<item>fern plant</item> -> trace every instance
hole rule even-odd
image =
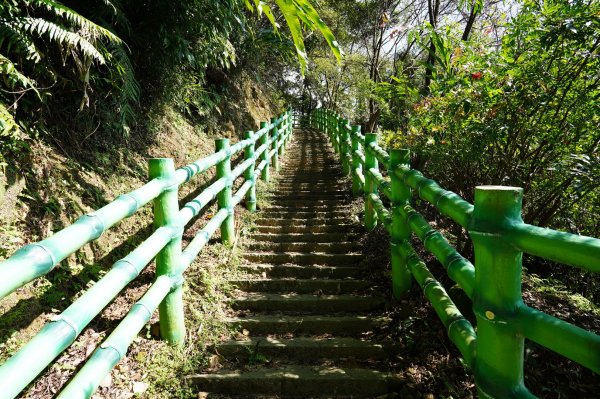
[[[19,102],[29,90],[37,94],[37,101],[43,101],[44,90],[40,89],[38,81],[50,86],[74,79],[83,90],[81,109],[89,104],[88,90],[90,86],[90,74],[93,68],[107,65],[111,74],[111,79],[121,82],[121,121],[126,133],[128,131],[127,124],[133,117],[131,103],[138,100],[139,91],[124,43],[109,30],[93,22],[55,0],[0,0],[0,72],[3,78],[0,84],[0,128],[3,136],[13,136],[19,134],[20,129],[15,117]],[[57,66],[69,66],[71,72],[67,75],[61,75]],[[109,0],[105,0],[104,5],[118,10]]]

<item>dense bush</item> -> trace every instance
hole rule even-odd
[[[431,31],[431,37],[436,46],[436,62],[429,95],[421,97],[407,79],[398,80],[396,95],[406,101],[401,130],[384,135],[389,146],[409,146],[417,155],[417,165],[444,185],[471,200],[474,186],[481,184],[515,185],[525,188],[524,217],[528,222],[598,236],[600,232],[596,215],[599,208],[600,194],[598,187],[600,131],[600,8],[599,2],[554,0],[545,2],[526,1],[517,17],[508,24],[500,47],[490,46],[485,37],[468,43],[463,42],[449,29],[444,32]]]

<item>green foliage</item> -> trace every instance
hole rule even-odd
[[[332,32],[308,0],[274,0],[285,18],[288,27],[290,31],[300,65],[303,73],[306,69],[308,59],[304,43],[303,26],[309,30],[317,30],[321,32],[331,50],[339,62],[342,56],[342,52],[340,46]],[[260,16],[263,12],[276,30],[280,27],[274,17],[270,7],[264,2],[260,0],[254,0],[254,5]],[[249,0],[243,0],[249,10],[254,11],[254,7]]]
[[[127,133],[127,123],[133,119],[131,103],[136,102],[139,95],[139,89],[133,75],[133,69],[122,41],[108,29],[86,18],[74,10],[54,0],[29,0],[25,1],[5,0],[0,4],[0,70],[3,76],[0,98],[3,153],[7,152],[14,141],[20,138],[23,127],[18,119],[32,119],[30,113],[49,98],[52,88],[74,86],[83,93],[79,108],[89,107],[89,98],[88,91],[94,78],[93,70],[108,65],[110,79],[122,94],[120,103],[121,125]]]
[[[436,55],[435,72],[428,97],[415,95],[415,81],[404,77],[397,81],[396,93],[409,93],[403,127],[385,135],[387,143],[395,147],[410,146],[417,154],[417,167],[425,168],[429,175],[441,181],[444,186],[470,199],[474,186],[481,184],[519,185],[526,189],[525,218],[529,222],[569,229],[574,229],[573,211],[580,207],[587,208],[598,202],[598,169],[597,154],[600,141],[599,119],[600,73],[600,4],[593,2],[554,0],[545,2],[525,1],[519,15],[509,23],[499,50],[487,44],[484,36],[469,44],[461,42],[459,36],[451,30],[431,32],[430,36],[436,47]],[[600,234],[594,221],[589,220],[575,230],[592,235]]]

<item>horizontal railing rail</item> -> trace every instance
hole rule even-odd
[[[414,277],[442,321],[451,339],[473,371],[480,396],[493,398],[534,397],[525,386],[523,377],[524,339],[529,339],[566,357],[600,374],[600,336],[569,323],[529,307],[523,303],[521,291],[522,275],[522,255],[526,253],[594,272],[600,272],[600,239],[562,232],[526,224],[521,220],[522,188],[484,185],[476,188],[474,205],[454,193],[444,189],[409,166],[409,150],[393,149],[387,152],[377,144],[377,135],[368,133],[362,136],[359,126],[351,126],[346,119],[329,110],[317,109],[304,117],[310,127],[326,133],[335,152],[339,154],[345,173],[351,176],[354,195],[365,195],[364,223],[366,230],[372,230],[380,222],[390,234],[392,280],[393,295],[397,298],[407,295]],[[475,265],[458,253],[440,232],[434,229],[424,217],[410,205],[413,193],[467,230],[473,242]],[[462,315],[449,296],[411,246],[413,233],[423,244],[424,248],[442,264],[450,278],[458,284],[472,301],[477,324],[477,329]],[[391,206],[387,209],[381,196],[386,197]]]
[[[132,341],[158,308],[161,337],[174,345],[183,345],[185,333],[182,290],[183,274],[219,227],[222,243],[231,244],[234,238],[234,207],[244,200],[248,211],[256,211],[256,180],[259,175],[264,180],[269,180],[269,167],[279,170],[279,161],[292,134],[294,121],[291,110],[268,122],[262,122],[260,130],[245,132],[243,140],[231,146],[228,139],[216,140],[216,153],[176,170],[172,159],[162,158],[149,160],[149,182],[140,188],[119,197],[100,209],[80,218],[72,225],[39,242],[25,246],[0,264],[0,299],[25,284],[47,273],[68,256],[95,239],[123,219],[132,215],[150,201],[154,202],[154,232],[123,259],[118,260],[106,274],[61,313],[53,317],[38,334],[21,348],[0,367],[0,390],[2,398],[14,398],[50,364],[56,357],[73,343],[87,325],[132,281],[137,277],[152,260],[156,258],[156,279],[141,299],[132,306],[128,314],[93,354],[61,393],[59,398],[88,398],[93,394],[103,379],[125,354]],[[216,167],[216,180],[191,201],[179,208],[178,187],[212,167]],[[182,251],[182,237],[185,226],[216,198],[219,210]],[[232,171],[231,157],[243,151],[244,158]],[[244,181],[234,194],[234,184],[241,176]]]

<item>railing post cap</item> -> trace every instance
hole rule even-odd
[[[394,168],[400,165],[405,165],[409,163],[410,159],[410,149],[390,149],[390,168]]]
[[[361,126],[359,125],[355,125],[351,126],[352,131],[355,132],[360,132],[361,130]]]
[[[220,139],[216,139],[215,142],[217,149],[220,149],[229,147],[230,140],[226,138],[218,138]]]
[[[150,158],[148,162],[148,169],[149,177],[152,178],[168,175],[175,172],[175,167],[173,158]]]
[[[267,126],[268,124],[269,123],[265,121],[261,121],[260,124],[261,129]]]
[[[252,137],[254,134],[254,132],[252,131],[245,131],[244,134],[244,139],[248,139]]]
[[[365,136],[365,142],[367,143],[376,142],[377,140],[377,134],[375,133],[366,133]]]
[[[149,162],[154,163],[174,163],[174,162],[173,158],[151,158],[150,157]]]
[[[523,193],[523,189],[519,187],[487,185],[485,186],[477,186],[475,190],[474,211],[472,221],[475,225],[471,227],[476,229],[488,225],[501,225],[509,221],[516,222],[522,222],[521,213]]]

